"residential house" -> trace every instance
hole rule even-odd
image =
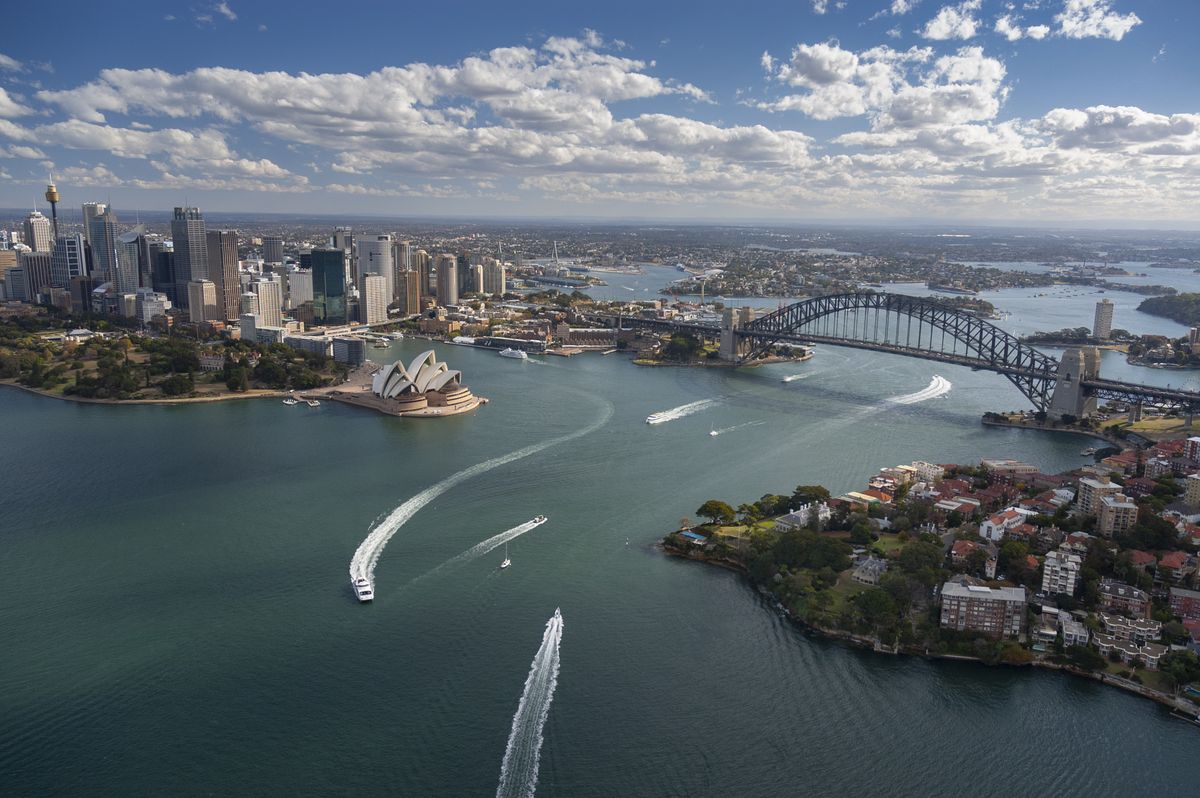
[[[987,540],[1000,541],[1005,537],[1006,532],[1025,522],[1033,513],[1015,507],[1011,507],[1003,511],[993,514],[983,521],[980,527],[980,536]]]
[[[867,557],[856,566],[852,573],[852,579],[857,582],[870,585],[878,585],[883,574],[887,571],[888,565],[887,561],[876,557]]]
[[[1172,551],[1164,554],[1158,560],[1156,577],[1166,583],[1177,584],[1196,571],[1196,566],[1186,552],[1180,551]]]
[[[1169,604],[1172,614],[1186,621],[1200,621],[1200,591],[1194,591],[1175,586],[1170,588],[1169,595]]]
[[[1099,588],[1099,602],[1101,607],[1108,612],[1119,612],[1134,618],[1150,618],[1151,604],[1150,596],[1143,591],[1124,583],[1108,579],[1102,579]]]

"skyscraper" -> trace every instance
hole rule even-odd
[[[70,287],[71,278],[85,276],[87,273],[85,239],[80,233],[61,236],[55,243],[52,259],[51,284],[55,287],[66,289]]]
[[[484,263],[483,286],[484,293],[498,296],[504,294],[506,283],[506,268],[503,262],[489,257]]]
[[[403,272],[402,295],[400,299],[401,314],[409,315],[420,313],[420,299],[422,295],[420,287],[420,274],[415,270]]]
[[[99,284],[112,283],[114,291],[119,291],[117,269],[117,250],[118,244],[117,217],[113,208],[107,208],[90,221],[90,238],[93,255],[93,271]],[[127,289],[131,293],[136,287],[136,275],[135,284]]]
[[[188,301],[189,320],[193,322],[199,322],[219,320],[220,315],[218,310],[216,288],[215,284],[209,280],[192,280],[188,284],[189,303]]]
[[[260,279],[253,282],[252,286],[258,298],[258,306],[259,326],[270,327],[282,327],[282,291],[280,282],[272,279]]]
[[[204,280],[209,278],[207,262],[207,248],[204,217],[197,207],[176,207],[171,225],[173,244],[176,287],[176,305],[186,308],[190,299],[188,284],[195,280]]]
[[[176,282],[174,266],[174,252],[167,242],[159,241],[149,244],[149,252],[151,275],[151,286],[157,291],[166,294],[173,303],[180,304],[176,300]]]
[[[105,203],[89,202],[82,205],[82,214],[84,234],[85,241],[90,245],[92,244],[91,237],[91,224],[93,219],[105,211],[107,207]]]
[[[356,238],[357,275],[360,282],[360,292],[365,294],[362,281],[369,273],[384,277],[386,294],[389,305],[394,291],[393,238],[389,233],[373,236]]]
[[[1095,338],[1102,339],[1107,339],[1110,335],[1112,328],[1114,306],[1112,302],[1107,298],[1096,303],[1094,321],[1092,333]]]
[[[235,231],[223,230],[206,231],[207,257],[209,277],[216,285],[218,306],[224,319],[231,320],[238,318],[241,288],[239,280],[238,249],[238,235]]]
[[[273,235],[267,235],[263,237],[263,245],[262,249],[264,262],[270,264],[283,264],[283,240],[281,236]]]
[[[136,293],[140,280],[140,268],[144,243],[144,228],[140,224],[132,230],[118,236],[116,244],[116,266],[114,272],[113,286],[117,294]]]
[[[313,283],[311,270],[295,269],[288,274],[289,287],[287,302],[289,309],[295,309],[304,303],[313,301]]]
[[[24,275],[26,300],[35,303],[39,301],[39,296],[52,286],[52,255],[47,252],[30,252],[21,254],[19,261]]]
[[[25,243],[35,252],[50,252],[52,247],[51,225],[49,220],[38,211],[33,210],[23,222],[23,233]]]
[[[362,278],[363,287],[362,294],[362,321],[368,324],[375,324],[388,321],[387,310],[391,296],[388,290],[388,281],[383,275],[375,274],[364,274]]]
[[[346,305],[346,284],[344,262],[344,251],[340,249],[315,249],[310,253],[313,297],[313,313],[314,323],[327,326],[347,324]]]
[[[413,255],[413,268],[419,273],[420,294],[423,296],[430,295],[432,291],[431,280],[431,259],[428,253],[423,249],[418,249]]]
[[[440,305],[458,305],[458,279],[457,260],[455,256],[447,254],[439,254],[437,260],[436,268],[437,298]]]

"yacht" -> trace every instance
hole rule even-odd
[[[505,556],[500,566],[501,569],[506,569],[511,566],[511,561],[508,556],[508,545],[506,541],[505,546]]]
[[[360,576],[354,579],[352,583],[354,589],[357,597],[360,602],[365,603],[373,601],[374,595],[372,585],[368,579]]]
[[[282,403],[290,406],[300,404],[295,398],[290,397],[285,399],[284,399]]]
[[[320,402],[315,399],[310,399],[305,403],[310,407],[316,407],[320,406]]]
[[[505,348],[498,353],[502,357],[524,360],[528,359],[528,355],[522,350],[511,348]]]

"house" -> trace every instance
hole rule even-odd
[[[1094,539],[1090,534],[1082,532],[1072,532],[1066,536],[1062,546],[1082,555],[1086,555],[1090,544],[1090,541]]]
[[[1139,550],[1129,550],[1128,552],[1132,566],[1145,572],[1148,567],[1156,565],[1157,559],[1155,556],[1147,552]]]
[[[1168,457],[1155,456],[1147,459],[1143,466],[1143,473],[1145,478],[1152,482],[1157,479],[1164,477],[1168,477],[1173,475],[1172,461]]]
[[[1172,551],[1164,554],[1158,559],[1157,576],[1165,582],[1179,583],[1187,576],[1195,571],[1195,566],[1185,551]]]
[[[958,567],[963,567],[967,565],[970,557],[974,552],[982,550],[982,546],[977,542],[969,540],[956,540],[952,545],[950,551],[950,556],[952,564]]]
[[[1161,636],[1162,625],[1159,621],[1143,618],[1130,619],[1123,616],[1099,612],[1098,616],[1105,629],[1105,633],[1117,639],[1124,640],[1129,640],[1139,645],[1158,640]]]
[[[1039,642],[1045,645],[1053,644],[1061,633],[1064,646],[1081,645],[1086,645],[1090,638],[1090,634],[1084,624],[1071,616],[1068,612],[1052,607],[1044,607],[1039,620],[1038,629],[1034,635]]]
[[[1109,471],[1118,472],[1127,476],[1136,473],[1139,455],[1137,451],[1132,449],[1127,449],[1117,454],[1101,459],[1100,464],[1106,467]]]
[[[877,585],[883,574],[887,571],[888,563],[883,559],[872,557],[868,557],[859,563],[852,573],[852,579],[857,582],[870,585]]]
[[[993,514],[983,521],[980,527],[980,536],[990,541],[999,541],[1003,539],[1007,531],[1023,523],[1034,513],[1013,506],[1003,511]]]
[[[783,531],[797,531],[808,527],[814,512],[819,523],[823,524],[829,521],[832,515],[832,511],[828,505],[822,502],[804,504],[798,509],[776,519],[775,524],[776,529]]]
[[[1171,613],[1185,621],[1200,621],[1200,591],[1189,590],[1175,586],[1170,588],[1169,595],[1169,605]]]
[[[1145,477],[1136,477],[1126,480],[1123,487],[1125,494],[1135,499],[1150,494],[1158,485],[1154,479]]]
[[[1150,618],[1151,604],[1149,595],[1143,591],[1127,584],[1108,579],[1102,579],[1099,588],[1099,602],[1101,607],[1107,611],[1123,613],[1134,618]]]
[[[1118,654],[1122,662],[1128,664],[1136,659],[1144,663],[1146,668],[1152,670],[1157,669],[1160,658],[1170,650],[1165,646],[1155,643],[1150,643],[1139,645],[1131,641],[1115,638],[1105,634],[1097,634],[1095,640],[1099,653],[1106,658],[1111,657],[1113,653]]]

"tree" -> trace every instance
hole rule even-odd
[[[750,525],[761,519],[758,508],[755,504],[744,503],[738,506],[737,511],[740,520],[742,524]]]
[[[830,492],[822,486],[816,485],[800,485],[795,488],[791,498],[794,507],[815,502],[827,502],[831,497]]]
[[[192,377],[187,374],[172,374],[160,383],[160,387],[164,395],[171,396],[183,395],[191,392],[194,388],[194,383]]]
[[[1092,648],[1085,645],[1074,645],[1064,648],[1064,657],[1069,664],[1082,669],[1090,671],[1103,670],[1108,664],[1104,657]]]
[[[696,511],[696,515],[710,519],[710,522],[715,523],[728,524],[733,522],[735,518],[735,514],[733,508],[728,504],[722,501],[714,499],[710,499],[700,506]]]
[[[902,571],[909,573],[915,573],[927,568],[939,569],[943,560],[943,552],[941,547],[936,544],[925,542],[914,542],[904,547],[898,556],[897,564]]]
[[[1200,659],[1193,651],[1172,651],[1162,656],[1159,662],[1158,668],[1169,680],[1176,691],[1185,685],[1200,680]]]
[[[874,630],[893,628],[898,615],[896,605],[891,596],[886,590],[876,587],[871,587],[854,597],[853,603],[866,624]]]

